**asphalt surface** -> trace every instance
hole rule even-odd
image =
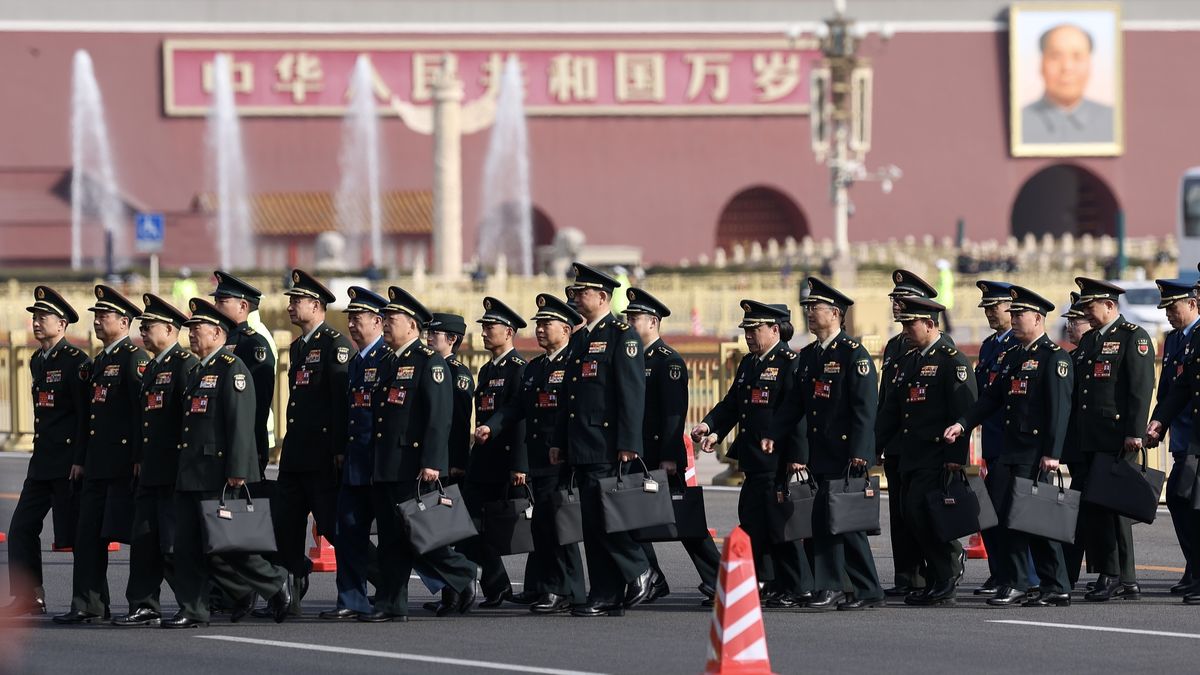
[[[101,672],[241,673],[338,671],[343,673],[394,672],[433,674],[506,672],[695,673],[703,671],[712,612],[699,607],[698,577],[680,545],[662,544],[655,546],[672,588],[671,595],[619,618],[580,619],[564,615],[538,617],[515,605],[437,620],[419,607],[430,595],[417,580],[410,587],[411,620],[404,624],[329,623],[315,617],[335,604],[334,574],[314,574],[302,618],[280,624],[249,618],[234,626],[218,615],[209,629],[170,631],[150,628],[124,629],[103,625],[64,628],[43,617],[0,621],[0,672],[40,673]],[[979,673],[1125,671],[1193,672],[1200,653],[1200,607],[1185,606],[1166,591],[1180,576],[1183,562],[1165,509],[1153,525],[1135,526],[1139,572],[1145,597],[1138,602],[1084,604],[1078,591],[1071,608],[989,608],[969,591],[987,577],[986,560],[969,560],[957,607],[915,609],[893,601],[886,608],[863,612],[766,611],[764,621],[774,672],[901,673],[967,671]],[[71,554],[49,552],[50,522],[43,535],[46,584],[50,614],[69,610]],[[6,530],[25,473],[26,457],[0,454],[0,531]],[[736,490],[706,489],[709,524],[725,535],[736,523]],[[123,594],[128,572],[128,551],[124,548],[110,557],[109,580],[116,614],[125,613]],[[892,585],[892,562],[886,535],[870,540],[883,584]],[[523,555],[505,559],[512,579],[522,579]],[[164,587],[164,612],[174,613],[173,595]],[[0,592],[7,597],[7,574],[0,574]]]

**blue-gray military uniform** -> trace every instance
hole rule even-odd
[[[142,379],[140,401],[142,412],[142,438],[135,461],[139,467],[129,562],[129,577],[126,593],[130,614],[113,622],[119,625],[142,625],[160,618],[160,591],[163,580],[174,586],[175,489],[184,416],[184,392],[190,372],[200,361],[177,342],[150,360]],[[139,318],[143,322],[159,322],[172,324],[177,332],[188,318],[185,314],[153,294],[144,294],[144,310]]]
[[[72,508],[74,491],[68,478],[75,450],[86,443],[88,428],[90,359],[84,351],[73,345],[64,337],[48,350],[38,350],[30,359],[34,420],[33,454],[30,459],[26,477],[8,528],[9,591],[15,600],[0,611],[5,616],[45,613],[40,536],[46,514],[53,508],[54,542],[64,547],[72,546],[77,509]],[[58,316],[69,324],[78,322],[78,314],[60,294],[48,286],[37,286],[34,291],[35,301],[27,310]]]
[[[812,539],[814,582],[818,592],[808,606],[812,608],[858,610],[883,605],[884,598],[866,532],[833,534],[829,531],[828,492],[833,481],[842,482],[851,472],[852,460],[872,461],[875,456],[875,423],[878,410],[878,378],[870,353],[860,344],[841,331],[824,343],[814,341],[799,351],[797,383],[772,427],[774,438],[783,437],[803,418],[808,444],[801,444],[797,462],[806,466],[820,487],[813,513],[814,535]],[[824,303],[840,309],[843,317],[854,301],[818,279],[809,277],[809,293],[801,302],[805,305]],[[847,599],[846,590],[854,596]]]
[[[74,547],[72,612],[54,617],[56,622],[74,624],[108,614],[109,592],[107,580],[108,540],[104,537],[105,515],[112,503],[109,520],[125,511],[116,505],[132,503],[133,461],[141,440],[141,379],[150,357],[126,335],[105,348],[94,357],[89,381],[92,389],[87,442],[76,448],[75,464],[84,466],[84,480]],[[94,312],[113,312],[132,320],[142,313],[136,305],[108,286],[96,285],[96,303],[90,310]],[[127,529],[131,523],[109,522],[116,530]]]
[[[1023,345],[1006,353],[1004,368],[991,386],[984,390],[974,405],[958,421],[966,434],[996,412],[1001,410],[1005,417],[1004,451],[996,463],[1004,465],[1010,476],[1049,481],[1049,476],[1040,471],[1041,458],[1061,459],[1071,410],[1073,369],[1070,357],[1044,333],[1027,346]],[[1002,550],[990,552],[997,557],[997,580],[1001,586],[987,604],[1005,607],[1021,603],[1038,606],[1070,604],[1069,587],[1061,543],[1005,528]],[[1010,313],[1036,311],[1044,315],[1053,310],[1053,304],[1027,289],[1014,285],[1010,290]],[[1027,551],[1032,553],[1042,592],[1038,597],[1025,598]],[[1009,487],[998,511],[1001,523],[1006,521],[1011,499]]]
[[[371,571],[378,566],[377,552],[370,540],[371,525],[376,518],[371,490],[374,461],[374,419],[371,402],[382,378],[383,363],[390,351],[379,336],[372,344],[364,346],[348,363],[349,410],[347,440],[337,501],[336,585],[338,592],[336,609],[330,613],[322,612],[322,618],[346,619],[371,611],[367,583],[378,575]],[[354,286],[349,289],[349,303],[344,311],[348,313],[366,312],[380,314],[387,302],[383,297],[365,288]]]

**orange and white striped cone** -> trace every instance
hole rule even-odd
[[[6,533],[4,532],[0,532],[0,543],[5,543],[7,539],[6,537]]]
[[[976,533],[971,535],[965,548],[966,555],[968,559],[987,559],[988,555],[984,542],[980,533]],[[970,460],[972,465],[980,466],[980,477],[986,477],[987,471],[986,461],[977,453],[975,441],[975,435],[973,434],[971,439],[970,450]]]
[[[687,465],[685,471],[685,482],[687,487],[697,487],[699,486],[695,460],[694,445],[690,435],[685,432],[684,439],[685,452],[687,460]],[[707,528],[711,537],[717,538],[717,531],[713,528]]]
[[[314,545],[309,551],[309,557],[312,559],[314,572],[336,572],[337,567],[336,560],[335,549],[324,537],[319,535],[317,529],[315,522],[313,528]]]
[[[710,640],[705,675],[731,674],[744,675],[773,674],[771,670],[750,541],[748,535],[739,527],[735,527],[726,540],[719,575],[710,631]]]

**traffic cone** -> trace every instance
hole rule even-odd
[[[694,487],[698,486],[694,449],[694,445],[690,435],[684,432],[684,442],[687,464],[684,476],[687,487]]]
[[[51,552],[63,552],[68,553],[73,552],[73,546],[64,546],[52,545]],[[108,544],[107,548],[108,552],[118,552],[120,549],[120,543],[113,541]]]
[[[748,535],[739,527],[735,527],[726,539],[714,605],[705,674],[763,674],[774,675],[771,670],[750,541]]]
[[[986,548],[980,533],[976,533],[971,535],[964,550],[968,559],[987,559],[988,556]],[[986,462],[977,454],[974,442],[974,436],[972,436],[972,441],[970,447],[970,456],[971,464],[977,466],[981,477],[985,477],[987,472]]]
[[[0,532],[0,543],[5,543],[7,539],[6,537],[6,533],[4,532]]]
[[[313,564],[312,572],[336,572],[337,567],[336,562],[335,549],[324,537],[319,535],[315,522],[313,528],[314,545],[309,551],[309,556],[312,560]]]

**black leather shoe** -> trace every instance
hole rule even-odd
[[[1128,600],[1140,600],[1141,594],[1140,586],[1137,582],[1129,583],[1122,582],[1118,588],[1114,592],[1113,599]]]
[[[1070,593],[1064,592],[1041,592],[1035,597],[1031,597],[1022,603],[1022,607],[1048,607],[1052,606],[1061,607],[1066,607],[1071,605]]]
[[[441,601],[428,601],[422,604],[422,608],[428,611],[436,613],[441,605]]]
[[[1113,577],[1102,577],[1108,582],[1102,586],[1098,581],[1095,588],[1084,595],[1084,600],[1090,602],[1103,602],[1114,598],[1118,590],[1122,585],[1118,579]]]
[[[924,587],[914,587],[898,585],[884,590],[884,595],[887,597],[906,597],[915,593],[920,593],[924,591]]]
[[[645,601],[653,591],[653,587],[656,582],[655,574],[652,568],[646,568],[648,569],[628,584],[627,590],[622,604],[627,608],[631,608]]]
[[[848,600],[837,605],[837,610],[842,611],[860,611],[872,608],[878,608],[886,606],[886,598],[881,596],[880,597]]]
[[[946,606],[956,604],[957,590],[957,580],[952,580],[931,585],[922,593],[918,595],[910,595],[905,598],[905,604],[917,606]]]
[[[528,591],[522,591],[522,592],[514,594],[508,599],[509,602],[520,605],[531,605],[538,602],[546,595]]]
[[[793,609],[803,606],[790,594],[784,593],[780,593],[767,601],[765,607],[771,609]]]
[[[992,598],[987,599],[987,604],[991,606],[1017,606],[1026,600],[1027,596],[1025,592],[1008,586],[1000,586]]]
[[[285,583],[277,593],[269,599],[268,606],[271,611],[270,615],[275,623],[281,623],[287,618],[293,600],[291,591],[288,583]]]
[[[961,580],[965,573],[965,567],[967,559],[967,552],[965,548],[962,548],[958,554],[959,570],[954,580],[956,586]]]
[[[764,588],[760,590],[759,598],[761,607],[767,607],[769,603],[782,595],[780,592]]]
[[[474,588],[474,583],[471,583],[466,590],[460,593],[449,587],[443,588],[443,597],[435,612],[437,617],[444,617],[455,612],[462,614],[467,613],[475,603],[476,595]]]
[[[1096,581],[1088,582],[1085,586],[1086,590],[1090,591],[1110,585],[1113,582],[1117,579],[1104,574],[1100,574]]]
[[[257,596],[251,593],[247,598],[235,604],[230,610],[230,619],[231,623],[237,623],[251,613],[257,601]]]
[[[836,608],[845,598],[845,593],[838,591],[823,590],[814,594],[813,598],[807,605],[807,609],[824,610],[831,610]]]
[[[376,623],[391,622],[408,622],[408,616],[403,614],[396,614],[380,611],[374,611],[374,612],[362,614],[362,613],[356,615],[355,619],[360,622]]]
[[[142,607],[122,617],[115,618],[111,621],[111,625],[123,627],[138,627],[159,625],[162,616],[157,612],[149,608]]]
[[[273,611],[269,603],[267,605],[254,609],[250,612],[250,616],[257,618],[273,618]]]
[[[571,608],[571,615],[576,617],[623,616],[625,609],[621,603],[613,602],[591,602],[582,606]]]
[[[650,593],[644,601],[647,604],[651,603],[660,598],[665,597],[670,594],[670,588],[664,575],[659,571],[655,569]]]
[[[209,623],[206,621],[201,621],[193,619],[180,615],[176,615],[170,619],[160,620],[159,627],[165,629],[185,629],[203,627],[208,627]]]
[[[505,601],[510,599],[513,594],[510,586],[495,596],[488,596],[482,601],[478,603],[478,607],[486,609],[497,608],[501,606]]]
[[[972,594],[979,596],[994,596],[996,593],[999,587],[994,578],[989,577],[982,585],[974,590]]]
[[[290,578],[291,585],[290,590],[290,601],[288,609],[288,616],[299,617],[303,615],[301,603],[302,598],[307,592],[310,583],[308,575]]]
[[[1200,589],[1194,589],[1183,596],[1183,603],[1189,605],[1200,605]]]
[[[347,608],[346,608],[323,611],[318,614],[320,619],[329,620],[351,620],[356,618],[360,614],[357,612]]]
[[[546,593],[536,602],[530,606],[530,611],[537,614],[550,614],[566,612],[571,609],[571,604],[569,599],[563,596],[551,593]]]
[[[715,589],[707,583],[701,583],[697,588],[698,591],[707,598],[711,599],[715,597]]]
[[[297,589],[298,593],[295,593],[297,603],[306,596],[310,586],[310,577],[308,573],[295,579]]]
[[[0,617],[15,617],[27,615],[43,615],[47,612],[44,599],[33,596],[16,597],[7,605],[0,609]]]
[[[1192,591],[1197,585],[1196,582],[1189,579],[1181,579],[1181,581],[1170,588],[1170,593],[1173,595],[1185,595]]]
[[[65,625],[70,625],[89,624],[97,620],[107,617],[73,609],[64,614],[54,616],[53,621],[58,624]]]

